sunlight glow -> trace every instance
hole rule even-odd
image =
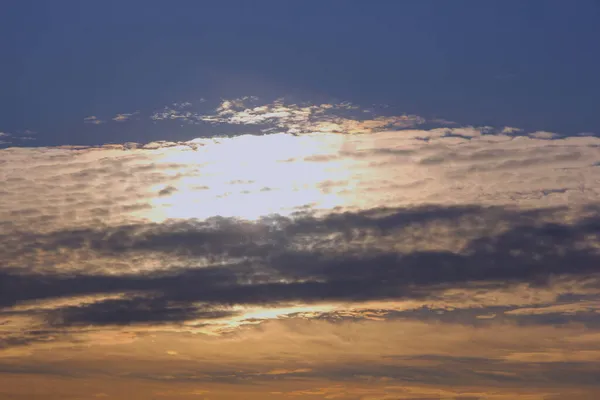
[[[162,195],[157,195],[166,186],[158,185],[151,186],[149,192],[152,209],[139,212],[138,216],[156,222],[172,219],[203,219],[213,216],[236,217],[251,220],[273,213],[287,215],[304,207],[316,209],[330,209],[344,204],[345,200],[339,193],[345,188],[341,185],[349,177],[348,160],[336,159],[344,143],[343,135],[312,134],[300,137],[287,134],[278,134],[266,136],[243,136],[231,138],[205,140],[199,139],[192,141],[199,146],[196,151],[167,148],[157,158],[156,163],[180,166],[184,171],[173,171],[174,178]]]

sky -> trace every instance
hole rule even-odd
[[[79,1],[5,0],[0,8],[0,399],[307,400],[590,400],[600,398],[600,102],[599,2],[595,1],[271,1]]]

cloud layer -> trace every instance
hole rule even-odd
[[[184,141],[4,149],[1,164],[0,242],[0,369],[15,382],[33,376],[41,385],[60,386],[61,379],[82,378],[95,388],[91,396],[123,396],[123,384],[138,385],[140,396],[175,398],[503,399],[592,399],[598,392],[600,269],[600,198],[599,139],[592,136],[565,137],[547,132],[526,133],[515,128],[432,126],[418,116],[378,116],[348,103],[309,105],[277,103],[259,105],[254,97],[223,101],[212,114],[192,111],[190,103],[177,103],[153,114],[152,119],[258,128],[260,135],[206,138]],[[83,386],[69,385],[57,398],[82,396]],[[136,113],[113,116],[114,122],[130,121]],[[23,388],[1,392],[8,397],[28,391]],[[111,389],[97,382],[109,380]]]

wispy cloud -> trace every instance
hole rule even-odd
[[[198,123],[203,122],[216,125],[221,124],[259,126],[263,132],[281,132],[295,134],[321,132],[345,133],[349,134],[374,132],[389,129],[397,129],[417,126],[426,122],[423,118],[412,115],[391,116],[375,115],[372,109],[363,109],[348,102],[331,104],[324,103],[319,105],[286,103],[283,99],[270,103],[260,105],[257,97],[249,96],[236,99],[223,100],[212,113],[200,113],[188,109],[189,102],[185,107],[168,107],[151,115],[151,119],[156,121],[165,120],[178,120],[190,123]]]
[[[543,139],[554,139],[559,137],[559,135],[555,133],[551,132],[543,131],[535,131],[537,132],[530,133],[529,136],[534,138]]]
[[[8,140],[11,136],[9,133],[5,132],[0,132],[0,145],[5,144],[9,144],[12,142]]]
[[[29,130],[24,130],[26,131],[21,131],[9,133],[0,131],[0,145],[5,144],[14,144],[12,143],[18,144],[23,141],[29,141],[36,140],[35,136],[36,132]]]
[[[120,113],[113,117],[112,120],[118,122],[124,122],[129,120],[133,117],[139,114],[139,111],[137,111],[133,113]]]
[[[98,125],[103,123],[106,122],[100,119],[95,116],[89,116],[84,118],[84,123]]]

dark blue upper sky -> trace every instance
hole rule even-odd
[[[251,95],[269,99],[291,95],[306,101],[350,101],[360,104],[384,103],[410,114],[448,119],[464,124],[509,125],[531,130],[547,130],[570,134],[600,131],[600,77],[600,2],[591,0],[487,1],[346,1],[155,1],[4,0],[0,6],[0,132],[38,131],[38,144],[78,144],[109,141],[145,140],[143,129],[94,134],[82,121],[87,116],[156,109],[175,101],[228,98]]]

